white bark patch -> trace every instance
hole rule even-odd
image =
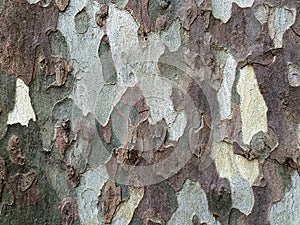
[[[256,6],[254,10],[254,15],[255,17],[262,25],[268,21],[269,12],[270,10],[268,5],[266,4],[260,4]]]
[[[40,1],[41,0],[27,0],[28,3],[33,4],[34,4]]]
[[[270,224],[273,225],[280,225],[284,224],[295,225],[299,225],[300,223],[300,198],[299,200],[300,192],[300,178],[297,172],[295,171],[292,177],[292,187],[290,191],[286,193],[283,199],[279,202],[275,203],[272,207],[270,211]]]
[[[159,58],[165,49],[158,34],[150,34],[143,40],[138,39],[138,26],[132,16],[126,11],[118,9],[115,5],[111,4],[109,10],[109,16],[107,20],[107,32],[111,45],[112,58],[114,62],[118,76],[118,81],[115,88],[111,87],[112,89],[110,99],[104,101],[110,102],[110,104],[118,102],[122,94],[127,87],[137,84],[139,85],[151,110],[151,117],[153,124],[164,117],[169,125],[175,120],[176,114],[170,97],[172,88],[170,84],[158,76],[159,72],[157,64]],[[112,104],[109,110],[105,110],[106,113],[110,113],[112,109]],[[100,123],[104,122],[102,117]],[[97,104],[104,108],[102,104]],[[105,92],[101,92],[102,96]],[[104,99],[99,97],[98,99]]]
[[[99,217],[98,206],[98,196],[100,196],[102,188],[107,180],[108,176],[105,166],[100,166],[96,168],[89,170],[83,174],[80,180],[80,185],[76,188],[77,198],[78,210],[78,214],[80,218],[80,223],[83,225],[98,225],[103,223],[104,219]]]
[[[168,125],[172,124],[175,120],[177,114],[174,108],[172,101],[171,102],[172,86],[168,82],[157,75],[152,77],[143,77],[141,80],[141,88],[144,94],[146,101],[150,108],[151,116],[151,123],[155,124],[161,119],[165,118],[166,122]]]
[[[31,104],[31,100],[29,94],[29,88],[22,80],[18,78],[16,82],[16,91],[15,104],[12,112],[9,113],[8,116],[7,124],[14,124],[19,123],[24,126],[28,126],[28,124],[30,120],[36,121],[36,117],[33,109]]]
[[[231,117],[231,96],[232,88],[234,83],[236,70],[237,64],[236,60],[230,55],[228,55],[225,66],[223,72],[223,80],[221,86],[221,87],[218,92],[217,96],[220,108],[220,114],[221,120],[228,119],[232,118]]]
[[[275,7],[277,8],[273,9],[270,16],[268,25],[269,29],[269,33],[274,42],[275,48],[280,48],[282,47],[282,43],[283,35],[287,29],[288,30],[294,23],[296,18],[296,9],[292,8],[293,9],[290,9],[286,7]]]
[[[216,225],[220,224],[213,216],[208,209],[208,202],[204,191],[197,182],[193,182],[187,179],[181,190],[177,194],[178,208],[174,213],[171,218],[167,223],[168,225],[179,224],[192,224],[193,215],[198,215],[200,223],[204,223],[212,225]]]
[[[183,135],[185,128],[187,124],[187,121],[186,116],[184,112],[179,112],[175,120],[169,127],[169,139],[171,140],[178,141],[179,138]]]
[[[134,74],[132,70],[133,63],[137,62],[140,51],[139,47],[140,48],[137,34],[138,30],[138,26],[134,19],[128,11],[118,9],[115,5],[111,4],[109,8],[109,15],[107,19],[107,24],[106,26],[107,30],[107,34],[109,38],[112,56],[116,68],[118,79],[118,83],[120,86],[120,88],[125,88],[133,85],[137,82],[135,76],[131,77],[129,76]]]
[[[84,117],[90,112],[94,113],[95,109],[95,99],[104,82],[103,81],[101,62],[98,55],[98,49],[103,33],[96,23],[95,20],[95,13],[100,9],[100,4],[95,1],[89,1],[75,0],[71,2],[64,13],[59,14],[58,30],[60,30],[66,39],[70,50],[70,56],[71,58],[70,63],[74,69],[73,72],[77,81],[76,84],[73,95],[71,97],[76,105],[82,110]],[[80,13],[86,16],[84,17],[75,17]]]
[[[249,215],[253,207],[254,203],[254,195],[251,186],[259,175],[259,165],[258,160],[249,161],[245,158],[234,154],[233,151],[232,145],[223,142],[219,144],[215,143],[213,148],[216,153],[215,161],[217,170],[221,178],[227,178],[230,182],[232,193],[232,199],[233,207],[240,210],[243,214]]]
[[[111,3],[107,23],[107,32],[111,45],[112,56],[118,75],[118,85],[116,89],[118,93],[122,93],[122,89],[138,84],[140,87],[150,108],[151,114],[151,122],[155,123],[164,118],[169,126],[174,122],[177,115],[170,98],[172,91],[172,86],[169,81],[158,76],[159,72],[157,63],[161,55],[165,49],[159,35],[155,34],[150,34],[143,40],[138,40],[138,26],[128,11],[121,10],[112,4]],[[122,96],[119,94],[115,94],[110,97],[116,102]],[[129,78],[130,74],[133,78]],[[100,108],[104,108],[102,104]]]
[[[236,3],[239,7],[244,8],[250,7],[253,5],[254,1],[255,0],[221,0],[223,1],[216,0],[212,0],[212,13],[215,18],[220,19],[223,23],[227,23],[231,17],[231,15],[232,3]]]
[[[296,124],[295,127],[296,136],[297,136],[298,143],[300,146],[300,123],[298,124]]]
[[[243,213],[246,215],[250,214],[254,205],[254,195],[252,189],[252,188],[246,180],[239,176],[236,176],[232,178],[230,182],[231,190],[232,196],[231,194],[232,202],[232,207],[238,209]]]
[[[139,50],[138,38],[137,37],[138,25],[128,11],[118,9],[113,3],[109,7],[109,13],[106,26],[107,33],[109,40],[112,57],[117,74],[117,82],[112,85],[104,85],[103,80],[100,86],[94,88],[96,95],[94,98],[95,106],[95,117],[103,126],[107,123],[114,106],[121,98],[127,87],[133,86],[137,83],[137,79],[133,69],[134,62],[136,62],[136,55]],[[98,75],[102,77],[102,72]]]
[[[114,217],[113,218],[111,224],[114,225],[128,225],[130,222],[133,216],[135,210],[139,204],[143,197],[144,193],[144,188],[142,187],[138,187],[128,186],[129,193],[130,197],[127,201],[121,203],[118,207]]]
[[[167,46],[170,52],[174,52],[178,50],[181,45],[180,27],[180,22],[177,20],[175,20],[168,29],[167,31],[163,31],[161,34],[161,39],[163,43]]]
[[[290,62],[288,62],[288,78],[289,84],[293,87],[299,87],[300,85],[300,67],[296,64],[294,64]]]
[[[258,84],[254,70],[252,66],[246,66],[240,70],[240,77],[237,86],[237,90],[240,96],[241,100],[240,106],[242,123],[242,128],[243,140],[245,144],[250,144],[253,135],[260,131],[267,132],[267,107],[262,95],[260,92]]]

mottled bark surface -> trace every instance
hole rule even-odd
[[[300,1],[252,0],[98,0],[93,1],[71,0],[0,0],[0,224],[65,225],[77,224],[88,225],[108,224],[123,225],[181,224],[296,225],[300,224],[300,148]]]

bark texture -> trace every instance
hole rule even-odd
[[[112,224],[119,225],[177,225],[181,224],[204,225],[254,225],[296,225],[300,224],[300,148],[300,2],[295,0],[223,0],[47,0],[0,0],[0,224],[65,225],[77,224],[88,225]]]

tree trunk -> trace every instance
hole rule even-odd
[[[300,121],[300,42],[299,1],[219,0],[97,0],[93,1],[71,0],[0,0],[0,218],[0,224],[31,225],[81,224],[86,225],[113,224],[117,225],[156,224],[182,225],[219,224],[261,225],[270,224],[300,224],[300,169],[299,165]]]

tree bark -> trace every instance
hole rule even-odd
[[[92,1],[70,0],[0,0],[0,211],[0,224],[70,225],[75,224],[89,225],[108,224],[125,225],[147,224],[175,225],[184,224],[223,224],[234,225],[300,224],[300,181],[299,152],[300,136],[300,41],[299,1],[218,0],[98,0]]]

